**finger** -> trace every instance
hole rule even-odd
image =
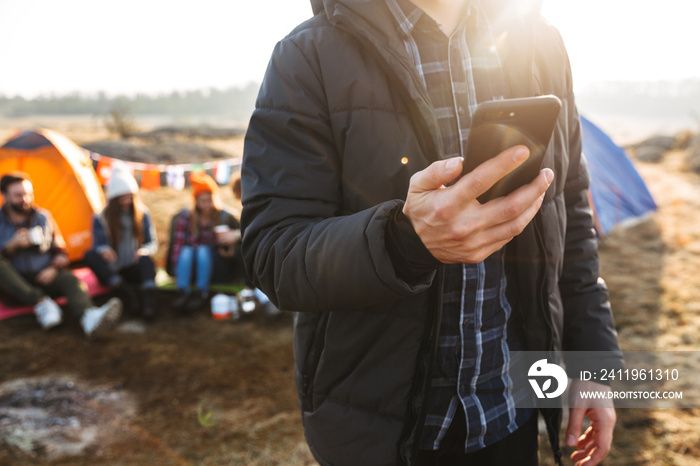
[[[522,232],[539,210],[544,199],[544,194],[551,183],[554,175],[550,169],[543,169],[536,179],[505,197],[498,198],[488,202],[482,206],[481,214],[475,218],[470,212],[470,216],[461,219],[464,225],[469,225],[472,230],[482,231],[486,242],[480,243],[471,238],[474,247],[480,247],[487,244],[503,241],[507,242]]]
[[[588,457],[591,453],[591,451],[598,445],[588,436],[588,442],[584,445],[580,445],[580,439],[579,441],[579,445],[577,445],[577,450],[572,453],[570,457],[572,461],[576,462],[584,459]]]
[[[590,445],[593,441],[597,433],[598,432],[594,430],[593,426],[589,426],[589,428],[577,439],[576,448],[578,449],[582,449]]]
[[[537,204],[537,211],[542,203],[543,197],[553,180],[554,174],[551,169],[546,168],[541,170],[538,176],[529,183],[517,189],[505,197],[500,197],[487,202],[484,206],[490,211],[489,214],[493,219],[494,223],[501,223],[506,222],[520,215],[535,203]]]
[[[460,175],[462,168],[462,163],[463,159],[460,157],[454,157],[449,159],[438,161],[433,163],[425,169],[414,174],[411,179],[410,184],[410,191],[415,192],[422,192],[435,190],[455,180]]]
[[[571,454],[570,458],[573,463],[577,464],[587,464],[587,460],[589,460],[591,455],[591,450],[593,450],[594,446],[592,446],[586,450],[578,450]]]
[[[489,243],[502,243],[504,245],[511,241],[514,237],[520,234],[536,215],[540,208],[544,198],[543,194],[514,218],[502,223],[486,227],[479,233],[480,237],[472,238],[472,241],[476,243],[480,238],[485,238]],[[488,218],[487,214],[483,217]]]
[[[576,466],[594,466],[599,464],[606,457],[609,452],[609,448],[604,449],[596,444],[594,444],[591,448],[587,455],[582,457],[579,459],[574,459],[572,454],[572,461],[576,461]]]
[[[463,177],[459,182],[467,187],[463,191],[463,196],[464,200],[475,199],[487,191],[499,180],[509,173],[526,160],[529,156],[529,151],[526,146],[519,145],[510,148],[502,152],[496,156],[482,163]]]
[[[588,466],[594,466],[599,464],[608,454],[610,450],[610,447],[605,447],[597,445],[592,451],[589,458],[582,463],[583,465]]]
[[[595,425],[595,429],[594,443],[596,447],[591,456],[590,465],[594,465],[597,464],[607,456],[611,448],[613,437],[613,433],[615,422],[614,414],[609,417],[602,417]]]
[[[580,451],[575,451],[570,457],[571,461],[577,466],[588,465],[588,461],[590,460],[590,452],[586,453],[584,453]]]
[[[567,445],[572,447],[577,444],[577,439],[581,433],[585,411],[585,408],[570,408],[569,413],[569,418],[567,424],[565,438]]]
[[[461,241],[456,247],[461,247],[463,252],[469,255],[458,262],[477,263],[486,258],[507,244],[525,228],[536,214],[540,207],[545,196],[542,195],[537,199],[515,218],[510,221],[491,226],[486,226],[485,229],[478,229],[470,234],[468,241]],[[492,223],[489,219],[488,213],[481,217],[485,222]]]
[[[506,240],[495,242],[490,242],[487,244],[468,251],[464,251],[464,254],[454,261],[454,263],[477,263],[481,262],[490,256],[490,255],[499,250],[509,242],[511,238]]]
[[[515,217],[504,222],[487,228],[484,232],[496,241],[504,240],[507,242],[522,232],[538,212],[544,199],[544,195],[542,195],[520,212],[514,212]]]

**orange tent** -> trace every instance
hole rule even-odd
[[[20,132],[0,147],[0,176],[10,171],[19,170],[27,173],[32,177],[35,193],[35,201],[37,205],[51,212],[59,227],[67,244],[69,259],[73,261],[81,260],[86,252],[92,245],[92,222],[93,214],[101,211],[105,205],[104,195],[88,153],[66,137],[55,131],[41,129]]]

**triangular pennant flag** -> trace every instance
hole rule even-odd
[[[152,191],[158,190],[160,186],[160,172],[157,167],[153,166],[147,166],[147,168],[142,171],[141,182],[141,187],[143,190]]]
[[[216,182],[220,185],[224,185],[229,183],[230,178],[230,173],[231,169],[230,165],[226,162],[217,162],[214,169]]]
[[[168,166],[166,169],[166,181],[167,185],[179,191],[184,190],[185,184],[184,169],[180,166]]]
[[[121,170],[125,172],[130,174],[131,176],[136,177],[135,168],[131,163],[122,160],[116,159],[112,159],[112,170]]]
[[[98,161],[96,172],[99,181],[102,186],[106,186],[111,178],[112,174],[112,167],[114,160],[108,157],[101,156]]]

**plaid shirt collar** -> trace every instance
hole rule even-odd
[[[408,37],[412,34],[413,30],[424,16],[432,21],[434,21],[428,14],[409,0],[386,0],[389,9],[395,18],[404,37]],[[471,14],[478,11],[481,0],[470,0],[467,10],[462,22],[462,25]]]

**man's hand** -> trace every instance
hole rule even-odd
[[[69,259],[68,258],[65,254],[57,254],[53,259],[51,263],[54,266],[59,269],[67,267],[70,263]]]
[[[232,245],[240,241],[241,237],[241,231],[238,229],[228,229],[230,230],[220,232],[216,232],[216,240],[218,245]]]
[[[235,250],[233,245],[227,245],[225,246],[221,246],[217,247],[217,249],[219,253],[222,257],[229,258],[233,257],[235,253]]]
[[[594,466],[600,463],[610,451],[613,435],[613,431],[616,421],[616,415],[612,400],[606,399],[582,399],[580,393],[586,391],[610,392],[610,387],[589,381],[573,380],[570,390],[569,402],[570,406],[569,415],[566,431],[566,442],[568,446],[575,446],[577,450],[570,457],[576,466]],[[590,427],[581,435],[584,417],[588,417],[591,422]]]
[[[49,266],[38,273],[35,278],[35,281],[39,284],[43,286],[49,286],[56,278],[58,274],[58,270],[53,266]]]
[[[114,262],[117,260],[117,255],[115,251],[110,247],[106,248],[100,252],[101,257],[107,262],[109,263]]]
[[[449,187],[444,186],[455,180],[462,172],[462,159],[458,157],[433,163],[428,168],[413,175],[403,210],[421,240],[434,257],[444,263],[478,263],[502,247],[523,230],[539,210],[546,191],[553,179],[554,173],[549,169],[543,169],[535,180],[504,197],[494,199],[482,205],[477,199],[503,177],[527,159],[529,152],[525,146],[516,146],[481,164]]]
[[[9,241],[7,242],[5,247],[9,252],[13,252],[18,249],[23,249],[32,246],[32,243],[29,236],[29,230],[26,228],[19,228],[15,233]]]

